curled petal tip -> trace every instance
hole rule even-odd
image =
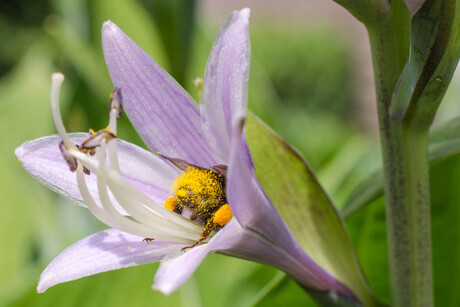
[[[62,82],[64,79],[64,75],[62,73],[58,72],[54,73],[52,75],[52,80],[54,80]]]
[[[244,8],[238,12],[242,17],[249,18],[250,14],[250,8]]]
[[[121,31],[117,25],[110,20],[108,20],[104,22],[102,28],[102,32],[103,36],[110,35],[112,34],[113,35],[120,31]]]
[[[17,147],[14,152],[16,156],[18,159],[18,161],[22,161],[21,160],[25,153],[24,147],[22,144],[21,146]]]
[[[158,291],[167,296],[174,292],[175,288],[170,286],[164,285],[156,286],[155,284],[151,286],[152,290],[154,290]]]
[[[36,288],[37,293],[44,293],[50,286],[48,281],[49,280],[42,277],[41,277],[38,284]]]

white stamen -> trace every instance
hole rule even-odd
[[[115,208],[108,195],[106,179],[105,148],[105,142],[104,140],[96,152],[96,156],[99,166],[99,170],[97,180],[99,194],[103,207],[113,219],[126,226],[130,225],[131,228],[140,227],[149,229],[150,236],[156,239],[174,241],[185,242],[187,243],[194,240],[197,237],[191,236],[188,241],[183,239],[190,236],[190,233],[182,231],[177,234],[174,228],[168,227],[172,225],[162,225],[165,227],[158,227],[160,223],[153,223],[148,220],[149,212],[145,212],[145,209],[139,204],[130,207],[126,201],[120,201],[112,189],[113,194],[126,211],[135,219],[139,221],[140,223],[134,221],[120,214]],[[160,217],[156,215],[156,222],[160,222],[165,221]]]
[[[64,80],[64,75],[60,73],[53,73],[52,77],[51,90],[51,100],[50,98],[51,103],[52,115],[54,123],[58,133],[64,144],[67,149],[68,150],[72,149],[76,149],[75,145],[68,135],[64,126],[62,120],[59,107],[59,95],[61,86]]]
[[[116,139],[109,141],[108,146],[108,153],[110,165],[122,180],[118,180],[118,185],[125,190],[125,192],[129,194],[125,199],[131,202],[132,199],[142,203],[152,210],[154,212],[142,210],[141,217],[148,218],[143,221],[147,222],[151,220],[151,215],[153,212],[164,217],[167,221],[163,219],[159,220],[155,218],[157,221],[166,227],[171,227],[171,223],[178,224],[200,234],[201,234],[202,229],[190,221],[156,203],[124,179],[120,171],[116,146]],[[118,109],[114,108],[110,111],[110,118],[109,129],[116,133],[117,125]],[[130,206],[133,208],[141,208],[142,204],[137,204]],[[113,189],[113,184],[109,183],[112,191],[114,191],[114,196],[118,189]],[[120,197],[124,198],[123,196],[119,195]],[[132,215],[137,214],[133,212]],[[135,217],[137,219],[141,222],[141,220]]]
[[[83,168],[80,164],[77,169],[77,180],[82,197],[88,208],[92,214],[102,222],[107,225],[113,228],[129,233],[137,235],[146,237],[150,237],[153,233],[149,231],[142,225],[138,224],[142,227],[135,227],[138,225],[131,225],[124,223],[120,223],[115,220],[97,205],[90,193],[87,186],[83,171]]]
[[[108,152],[110,165],[116,172],[120,173],[120,169],[117,154],[117,148],[116,139],[108,143]],[[115,135],[117,132],[117,119],[119,111],[115,108],[112,108],[112,110],[110,110],[109,129],[114,132]]]
[[[197,232],[193,232],[178,225],[170,222],[162,217],[156,214],[156,213],[145,208],[142,203],[136,202],[136,200],[130,199],[125,197],[121,190],[116,187],[115,189],[111,190],[113,194],[119,203],[123,204],[123,206],[129,213],[132,217],[142,223],[150,226],[151,227],[155,227],[156,231],[162,231],[166,230],[166,235],[172,236],[172,235],[192,241],[196,241],[199,237],[203,229]]]
[[[133,200],[137,200],[151,208],[157,215],[152,215],[152,218],[156,218],[150,222],[158,221],[159,223],[163,223],[165,218],[169,220],[167,224],[169,228],[181,227],[183,229],[187,229],[188,232],[192,231],[196,234],[201,234],[203,228],[191,221],[157,204],[150,198],[127,181],[118,173],[108,168],[105,173],[107,180],[112,191],[122,191],[125,199]],[[98,173],[99,163],[87,155],[79,151],[73,150],[68,152],[93,173]]]
[[[126,217],[120,214],[114,207],[108,195],[106,187],[105,178],[105,160],[104,156],[105,146],[105,142],[104,140],[100,147],[96,151],[96,157],[99,162],[99,169],[97,175],[97,180],[98,190],[100,198],[103,208],[107,214],[118,225],[123,225],[136,231],[136,234],[140,235],[139,231],[144,235],[149,232],[145,226],[133,221]]]
[[[190,230],[201,234],[203,228],[182,216],[167,209],[153,201],[153,200],[122,177],[122,175],[112,170],[108,170],[107,173],[109,184],[115,184],[117,189],[122,189],[127,199],[133,199],[141,202],[156,213],[162,217],[177,225],[184,227]],[[92,173],[97,173],[99,163],[85,154],[78,151],[71,151],[70,153],[88,168]]]
[[[83,165],[78,165],[76,173],[77,173],[77,181],[81,196],[82,196],[83,200],[92,214],[102,222],[112,227],[114,227],[111,222],[107,217],[105,213],[96,203],[90,193],[85,180],[83,170]]]
[[[192,231],[197,232],[201,234],[202,230],[202,227],[189,220],[182,216],[172,211],[167,209],[160,205],[155,202],[141,191],[140,191],[130,183],[120,176],[113,176],[113,183],[117,185],[117,187],[124,190],[124,191],[130,199],[138,200],[139,201],[159,215],[166,219],[171,223],[184,227]]]

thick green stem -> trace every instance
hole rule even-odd
[[[430,218],[429,179],[427,156],[427,139],[428,131],[422,129],[418,130],[403,122],[401,118],[392,118],[389,108],[393,91],[401,71],[401,57],[407,57],[405,51],[400,49],[401,41],[393,17],[390,12],[375,23],[367,25],[371,46],[373,60],[378,107],[381,141],[385,180],[385,193],[391,289],[392,306],[433,306],[431,258]]]

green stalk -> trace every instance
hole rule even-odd
[[[406,22],[394,18],[405,18],[402,14],[396,14],[390,9],[387,14],[367,26],[372,52],[377,98],[383,161],[385,182],[385,197],[386,207],[392,306],[433,306],[431,256],[429,178],[427,156],[427,129],[417,129],[404,122],[402,117],[392,117],[390,113],[390,106],[392,94],[402,69],[401,64],[407,57],[407,45],[401,44],[405,40],[407,28],[401,27]]]

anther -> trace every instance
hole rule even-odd
[[[93,155],[95,151],[94,150],[95,148],[100,146],[103,140],[104,140],[108,143],[112,139],[116,138],[115,134],[110,131],[103,129],[105,130],[101,130],[96,133],[91,135],[88,139],[83,142],[79,148],[80,150],[81,151],[91,155]]]
[[[59,148],[64,159],[67,163],[71,172],[75,172],[78,166],[76,158],[70,155],[67,150],[65,146],[63,141],[62,140],[59,144]]]
[[[83,167],[83,171],[86,175],[90,175],[91,173],[89,169],[85,167]]]
[[[114,109],[118,111],[117,118],[117,119],[120,118],[121,115],[123,110],[122,105],[122,100],[121,89],[119,88],[114,88],[114,89],[110,95],[110,99],[109,110],[110,111]]]

